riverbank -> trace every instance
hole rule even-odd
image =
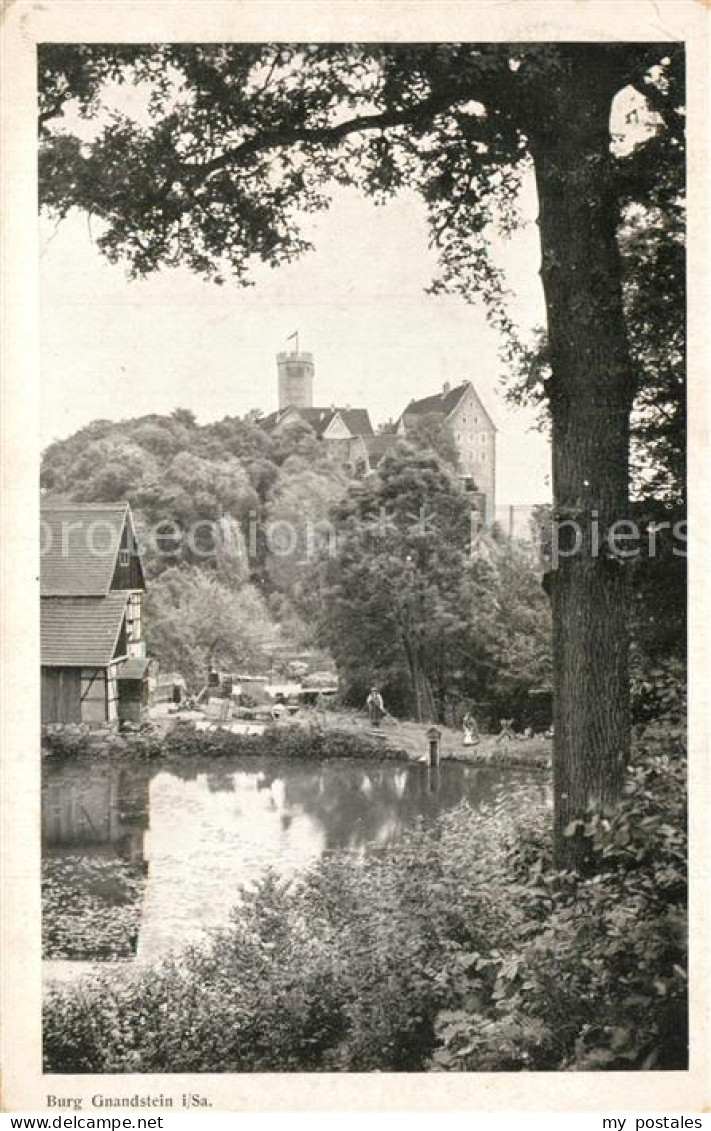
[[[120,734],[110,729],[92,730],[79,726],[52,729],[42,735],[42,756],[55,762],[75,759],[134,758],[145,760],[198,757],[273,756],[277,758],[327,760],[345,758],[381,761],[421,762],[428,759],[429,745],[426,725],[387,717],[378,730],[372,730],[359,712],[317,710],[313,709],[288,720],[269,723],[261,733],[250,733],[250,727],[236,733],[228,726],[213,725],[205,730],[194,720],[183,721],[180,715],[168,716],[141,731]],[[536,767],[544,770],[551,765],[551,741],[541,737],[500,742],[493,736],[484,736],[476,746],[464,747],[461,732],[443,726],[440,730],[440,756],[442,761],[459,761],[470,764]]]

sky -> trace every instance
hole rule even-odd
[[[178,407],[191,409],[201,424],[258,408],[267,413],[277,408],[277,353],[287,347],[287,338],[298,330],[300,346],[315,358],[314,404],[368,408],[374,424],[399,416],[410,401],[470,379],[497,426],[497,503],[524,505],[550,501],[550,444],[536,428],[534,412],[508,405],[503,394],[507,375],[499,358],[499,336],[486,322],[483,305],[452,296],[430,296],[425,291],[437,273],[423,202],[407,191],[379,207],[355,189],[337,188],[328,212],[304,216],[301,227],[314,249],[294,263],[272,269],[258,262],[253,271],[254,286],[246,289],[235,282],[219,287],[184,269],[165,269],[145,279],[130,280],[125,265],[111,265],[97,250],[89,218],[75,212],[59,225],[40,219],[41,353],[41,435],[42,447],[97,419],[119,420],[150,413],[168,414]],[[491,256],[505,272],[514,322],[524,335],[545,323],[535,187],[532,172],[523,181],[519,202],[521,224],[509,239],[491,232]],[[610,120],[616,149],[624,153],[655,128],[653,115],[633,90],[618,94]],[[148,96],[139,87],[113,84],[104,89],[102,105],[145,121]],[[69,111],[63,125],[88,141],[96,133],[101,119],[86,120]]]
[[[43,216],[40,221],[41,349],[41,437],[42,447],[97,419],[119,419],[188,407],[202,424],[258,408],[267,413],[277,408],[276,354],[287,346],[286,339],[297,330],[301,348],[313,352],[315,363],[314,404],[368,407],[373,424],[399,416],[410,401],[470,379],[497,426],[497,503],[530,504],[550,500],[550,453],[548,441],[535,427],[534,413],[509,406],[505,399],[497,333],[487,323],[483,306],[454,296],[431,296],[425,292],[437,273],[437,255],[430,249],[425,207],[417,195],[405,192],[380,207],[355,189],[336,188],[328,212],[304,216],[301,228],[315,249],[294,263],[272,269],[258,262],[252,273],[255,286],[246,288],[234,282],[219,287],[184,269],[165,269],[143,280],[130,280],[125,265],[111,265],[96,248],[97,225],[76,211],[58,226]],[[533,175],[522,184],[520,229],[507,240],[492,232],[492,256],[506,270],[514,320],[524,331],[545,323]],[[144,120],[147,95],[133,86],[107,86],[102,105]],[[63,126],[89,141],[99,125],[69,112]]]

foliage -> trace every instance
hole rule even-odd
[[[41,194],[44,207],[61,218],[76,206],[103,221],[97,243],[110,260],[125,260],[138,275],[181,263],[221,284],[225,273],[247,282],[253,260],[279,265],[308,250],[299,219],[328,205],[332,185],[354,183],[379,200],[407,187],[425,199],[442,270],[434,287],[483,298],[506,340],[513,340],[500,273],[489,254],[487,229],[495,223],[504,234],[516,226],[519,189],[525,173],[535,170],[551,373],[546,388],[553,420],[556,511],[579,511],[583,483],[585,509],[598,508],[604,525],[620,517],[628,499],[628,418],[636,388],[623,302],[617,223],[621,205],[649,149],[640,143],[631,146],[631,174],[616,161],[609,125],[614,99],[631,85],[660,119],[660,131],[682,138],[682,108],[666,104],[662,92],[683,67],[683,44],[505,44],[180,44],[142,45],[123,52],[97,45],[44,45],[40,53]],[[558,659],[555,674],[558,717],[565,723],[556,730],[556,807],[581,816],[593,796],[618,792],[617,762],[629,749],[627,672],[628,588],[615,570],[592,570],[590,548],[557,571],[553,617]],[[100,83],[110,80],[141,85],[147,92],[147,115],[105,114],[89,143],[61,131],[61,114],[72,97],[90,114],[100,100]],[[400,630],[418,714],[423,696],[433,714],[435,675],[422,669],[421,641]],[[598,633],[575,631],[573,616],[582,627],[596,622]],[[459,650],[441,622],[439,639]],[[573,847],[557,839],[559,861]],[[589,767],[585,775],[573,773],[582,756]],[[431,609],[439,602],[436,585],[427,596]]]
[[[146,879],[141,871],[121,860],[85,855],[64,855],[42,859],[42,954],[46,959],[97,960],[125,959],[134,957]]]
[[[136,733],[124,734],[92,728],[85,724],[61,724],[43,728],[42,741],[42,756],[57,762],[85,757],[95,759],[116,759],[127,755],[148,760],[162,756],[164,748],[163,736],[151,727],[142,729]]]
[[[177,410],[169,416],[153,415],[115,423],[98,421],[65,440],[51,444],[42,457],[42,487],[55,498],[105,502],[128,499],[134,512],[148,585],[146,622],[152,653],[163,666],[202,681],[213,631],[221,621],[223,642],[229,632],[233,642],[221,651],[237,656],[255,638],[249,661],[258,664],[265,651],[279,636],[284,649],[298,651],[313,644],[315,596],[310,592],[310,563],[320,543],[328,539],[328,512],[345,491],[349,477],[341,466],[327,456],[310,428],[296,425],[278,436],[268,433],[250,416],[199,426],[187,410]],[[249,642],[244,634],[251,621]]]
[[[687,672],[685,660],[673,656],[660,658],[656,664],[642,663],[636,654],[632,672],[632,701],[634,722],[647,728],[663,729],[666,734],[681,741],[686,730],[687,712]]]
[[[457,471],[459,464],[459,457],[453,430],[451,426],[441,413],[434,412],[417,415],[407,427],[407,442],[418,450],[433,451],[445,463]]]
[[[46,1070],[57,1072],[194,1071],[411,1071],[433,1068],[448,1071],[683,1068],[686,1064],[685,764],[663,754],[663,743],[645,752],[629,771],[623,804],[605,821],[591,815],[584,830],[597,858],[598,875],[584,877],[554,870],[544,802],[517,788],[496,807],[475,814],[465,805],[429,826],[416,827],[392,844],[369,847],[363,856],[334,852],[292,884],[268,876],[253,890],[242,893],[230,925],[202,946],[147,971],[51,990],[44,1010]]]
[[[469,498],[448,467],[432,450],[418,450],[405,443],[380,463],[377,474],[353,486],[331,517],[338,535],[335,553],[324,555],[320,575],[312,590],[320,602],[321,638],[336,658],[348,702],[362,703],[372,682],[381,683],[389,708],[446,723],[468,699],[488,699],[503,706],[550,678],[550,612],[532,554],[523,545],[483,536],[473,545]]]
[[[68,728],[43,735],[43,755],[58,762],[84,757],[117,759],[121,757],[154,758],[232,757],[241,755],[268,756],[278,759],[317,760],[341,758],[357,758],[374,761],[407,759],[407,755],[394,744],[385,745],[367,733],[336,727],[320,725],[318,721],[310,720],[306,722],[273,724],[266,727],[262,735],[233,733],[224,727],[208,731],[199,731],[189,724],[177,724],[164,735],[93,735],[89,733],[78,733]]]
[[[469,502],[453,474],[432,451],[419,451],[404,444],[381,461],[376,475],[353,487],[332,516],[338,532],[336,553],[324,559],[321,576],[322,636],[347,680],[366,678],[387,684],[404,671],[409,681],[410,707],[416,718],[444,720],[445,703],[465,669],[473,671],[486,654],[486,643],[492,632],[490,606],[486,592],[489,570],[483,563],[469,561],[471,531]]]

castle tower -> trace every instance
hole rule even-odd
[[[291,405],[300,408],[313,408],[313,384],[315,368],[312,353],[300,351],[297,349],[287,352],[281,352],[277,355],[278,377],[278,410],[282,411]]]

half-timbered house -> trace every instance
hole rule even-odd
[[[48,504],[41,507],[40,575],[41,609],[41,722],[103,724],[124,720],[138,722],[146,699],[148,661],[146,657],[141,624],[141,600],[146,585],[130,509],[127,503],[106,505]]]

